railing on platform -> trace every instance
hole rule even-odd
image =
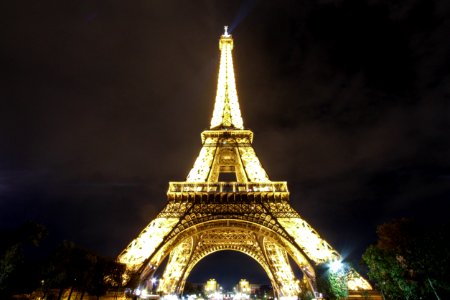
[[[234,182],[217,182],[213,183],[201,182],[169,182],[169,188],[168,193],[194,192],[217,193],[225,192],[226,193],[258,192],[288,192],[287,186],[287,182],[250,182],[246,183]]]

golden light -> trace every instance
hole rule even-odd
[[[211,129],[215,129],[220,127],[224,127],[238,129],[243,129],[243,122],[239,106],[234,73],[232,56],[233,42],[232,36],[225,32],[225,34],[221,36],[219,43],[219,48],[221,51],[217,91],[213,115],[211,122]]]
[[[233,41],[232,37],[226,30],[219,40],[220,60],[217,91],[210,129],[203,131],[201,135],[202,147],[185,182],[170,182],[167,197],[168,201],[165,207],[150,224],[119,254],[118,261],[126,264],[128,271],[141,271],[142,280],[150,280],[156,269],[168,255],[168,261],[162,277],[159,281],[157,291],[169,298],[182,292],[186,280],[194,266],[203,258],[217,251],[229,250],[242,252],[258,262],[267,274],[278,298],[287,300],[296,299],[301,290],[299,283],[289,263],[289,255],[295,261],[302,271],[311,291],[316,291],[314,267],[318,264],[339,261],[342,257],[289,205],[289,192],[286,182],[271,181],[252,147],[253,132],[244,129],[237,95],[232,57]],[[369,283],[351,268],[348,277],[348,289],[354,291],[372,289]],[[221,180],[227,176],[234,176],[234,180]],[[247,290],[248,282],[242,282],[243,290]],[[124,281],[130,279],[126,273]]]

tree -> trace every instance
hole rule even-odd
[[[122,276],[125,270],[125,266],[117,262],[112,258],[105,258],[85,249],[76,246],[71,242],[64,241],[57,249],[48,264],[46,275],[47,286],[59,289],[58,299],[61,298],[64,290],[70,288],[69,296],[69,300],[74,289],[81,293],[81,298],[83,298],[86,292],[97,297],[101,296],[110,288],[121,286]]]
[[[27,247],[37,247],[47,232],[44,226],[40,224],[30,222],[22,225],[18,228],[0,231],[0,299],[10,298],[13,294],[29,292],[39,286],[39,280],[37,274],[38,268],[33,268],[36,264],[26,253]]]
[[[331,269],[328,264],[322,264],[317,266],[316,271],[317,275],[316,279],[318,288],[328,299],[340,299],[344,298],[348,296],[347,279],[348,274],[350,267],[343,263],[341,267],[335,270]]]
[[[377,229],[378,241],[376,245],[369,246],[363,255],[363,260],[367,265],[369,270],[368,274],[370,279],[374,281],[378,289],[389,299],[426,299],[444,297],[448,297],[450,290],[450,273],[447,266],[450,265],[450,233],[447,226],[421,226],[409,219],[400,219],[380,225]]]
[[[118,262],[115,259],[102,257],[98,257],[96,264],[93,267],[93,272],[90,274],[92,275],[87,283],[87,290],[91,296],[92,295],[97,296],[97,299],[104,294],[109,289],[115,288],[119,289],[122,285],[122,277],[125,271],[125,265]]]
[[[65,289],[71,288],[71,292],[76,284],[77,285],[76,281],[81,279],[80,271],[83,267],[83,263],[80,263],[85,253],[81,253],[81,249],[77,248],[74,243],[67,241],[63,241],[57,248],[48,261],[46,269],[44,273],[46,285],[46,288],[55,288],[59,289],[58,299],[62,299],[61,298]]]
[[[401,264],[394,253],[378,248],[375,246],[370,246],[364,253],[363,258],[369,269],[368,275],[370,279],[376,283],[378,289],[387,297],[391,299],[413,299],[415,293],[417,289],[416,282],[409,279],[408,272]]]

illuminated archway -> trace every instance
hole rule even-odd
[[[266,272],[259,262],[248,255],[240,251],[230,250],[220,250],[206,255],[203,259],[199,260],[192,269],[186,279],[186,284],[182,294],[186,294],[188,283],[201,283],[206,282],[212,278],[218,282],[222,288],[222,290],[231,291],[233,288],[241,279],[245,279],[252,283],[256,283],[269,285],[271,284]]]
[[[241,252],[254,259],[263,268],[272,284],[276,295],[287,297],[296,295],[300,292],[298,282],[290,266],[288,256],[292,257],[304,274],[311,290],[314,291],[314,269],[306,258],[297,247],[271,229],[263,225],[245,220],[230,220],[208,220],[190,227],[179,233],[171,239],[165,242],[150,260],[147,267],[142,274],[142,279],[146,280],[152,277],[154,272],[165,258],[169,255],[168,263],[158,286],[158,291],[163,294],[181,294],[186,280],[192,270],[199,261],[214,252],[228,250]]]

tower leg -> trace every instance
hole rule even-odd
[[[166,268],[158,286],[158,290],[157,291],[165,295],[176,294],[180,292],[178,289],[182,278],[188,265],[190,258],[194,248],[194,242],[192,237],[186,239],[175,247],[170,254],[168,262]]]
[[[297,299],[300,292],[299,282],[296,278],[291,268],[286,250],[280,246],[276,243],[264,237],[263,244],[264,253],[270,268],[271,269],[278,287],[277,292],[278,298],[283,299]]]

